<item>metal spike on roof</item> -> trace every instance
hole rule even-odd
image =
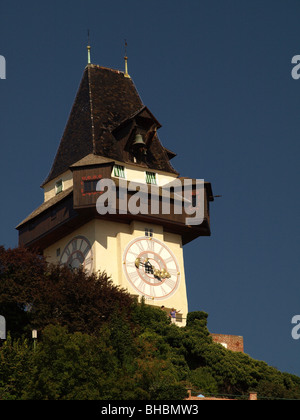
[[[127,48],[127,41],[125,38],[125,58],[124,56],[125,64],[125,70],[124,77],[129,78],[130,78],[129,74],[128,73],[128,63]]]
[[[88,44],[87,48],[88,52],[88,64],[91,64],[91,55],[90,51],[91,53],[90,38],[90,33],[88,29]]]

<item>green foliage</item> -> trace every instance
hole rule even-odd
[[[164,311],[159,308],[145,304],[145,300],[143,298],[140,304],[136,299],[132,306],[132,310],[131,317],[133,322],[140,330],[149,329],[157,330],[162,331],[164,327],[170,324],[170,320],[165,311]]]
[[[23,391],[26,387],[28,382],[28,378],[34,367],[32,347],[26,339],[20,339],[12,340],[9,333],[7,339],[0,349],[0,400],[11,400],[22,399]]]
[[[275,399],[282,398],[300,399],[300,378],[277,370],[244,354],[232,352],[213,342],[207,327],[207,313],[195,312],[188,314],[186,327],[180,328],[172,324],[163,310],[133,300],[125,291],[115,286],[105,273],[89,276],[82,271],[72,272],[67,269],[49,265],[39,256],[26,250],[6,250],[0,246],[0,313],[6,317],[9,331],[8,338],[0,348],[0,400],[174,400],[186,398],[187,388],[203,394],[232,394],[242,396],[255,389],[261,398]],[[38,344],[34,350],[29,333],[34,326],[39,332]]]
[[[197,390],[202,390],[200,391],[204,394],[210,394],[208,395],[217,394],[218,392],[218,385],[216,380],[213,376],[210,368],[208,367],[200,367],[196,369],[191,371],[190,376],[190,380],[193,385]]]
[[[189,313],[187,316],[187,324],[186,322],[187,327],[191,327],[197,323],[198,321],[199,323],[198,324],[203,330],[204,331],[207,325],[207,322],[208,314],[202,311],[194,311],[196,312]]]
[[[116,366],[117,362],[114,352],[109,343],[107,331],[103,331],[101,339],[86,334],[78,333],[68,334],[66,327],[54,326],[49,326],[44,329],[42,342],[33,354],[34,366],[28,385],[25,389],[23,395],[24,399],[49,400],[73,400],[98,399],[106,392],[107,380],[110,376],[110,371],[114,371]]]

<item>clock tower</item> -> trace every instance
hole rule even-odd
[[[52,263],[63,264],[73,269],[83,266],[88,273],[104,271],[111,277],[114,283],[140,298],[144,297],[147,304],[180,311],[177,315],[177,324],[184,326],[188,309],[183,252],[183,246],[199,236],[210,236],[209,204],[213,199],[211,184],[207,182],[203,183],[203,216],[198,224],[187,224],[186,201],[196,210],[197,197],[200,193],[195,180],[180,176],[171,163],[176,154],[163,146],[157,133],[161,125],[149,109],[143,104],[134,84],[126,69],[125,73],[89,63],[86,67],[66,126],[50,171],[42,186],[44,193],[44,202],[24,220],[18,226],[20,245],[39,250]],[[114,187],[114,211],[99,212],[98,205],[106,190],[100,188],[103,181],[109,181]],[[148,200],[142,212],[141,197],[137,192],[142,190],[147,198],[155,191],[155,201]],[[169,191],[169,211],[163,211],[165,188]],[[189,196],[184,195],[180,187],[186,180],[190,181]],[[132,203],[139,204],[131,211]]]

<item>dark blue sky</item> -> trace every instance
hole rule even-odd
[[[300,53],[300,4],[298,0],[150,0],[104,1],[98,0],[2,1],[0,7],[0,52],[7,60],[7,80],[0,80],[0,121],[2,197],[0,211],[0,242],[9,248],[17,245],[15,226],[43,201],[40,187],[50,169],[87,61],[87,28],[91,29],[92,63],[124,70],[124,38],[128,40],[129,71],[144,102],[163,126],[158,132],[162,143],[179,155],[172,162],[181,175],[204,179],[212,183],[214,193],[223,195],[212,204],[212,237],[198,239],[185,247],[186,276],[190,311],[203,310],[209,313],[208,327],[211,332],[244,335],[246,353],[281,370],[300,375],[300,342],[291,339],[292,317],[300,313],[299,214],[300,206],[299,183],[299,147],[300,82],[291,77],[292,57]]]

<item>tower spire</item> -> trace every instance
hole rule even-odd
[[[88,29],[88,44],[87,48],[88,52],[88,64],[91,64],[91,55],[90,51],[91,53],[90,38],[90,33]]]
[[[127,49],[127,41],[125,38],[125,58],[124,56],[125,64],[125,72],[124,77],[129,78],[130,78],[129,74],[128,73],[128,64]]]

